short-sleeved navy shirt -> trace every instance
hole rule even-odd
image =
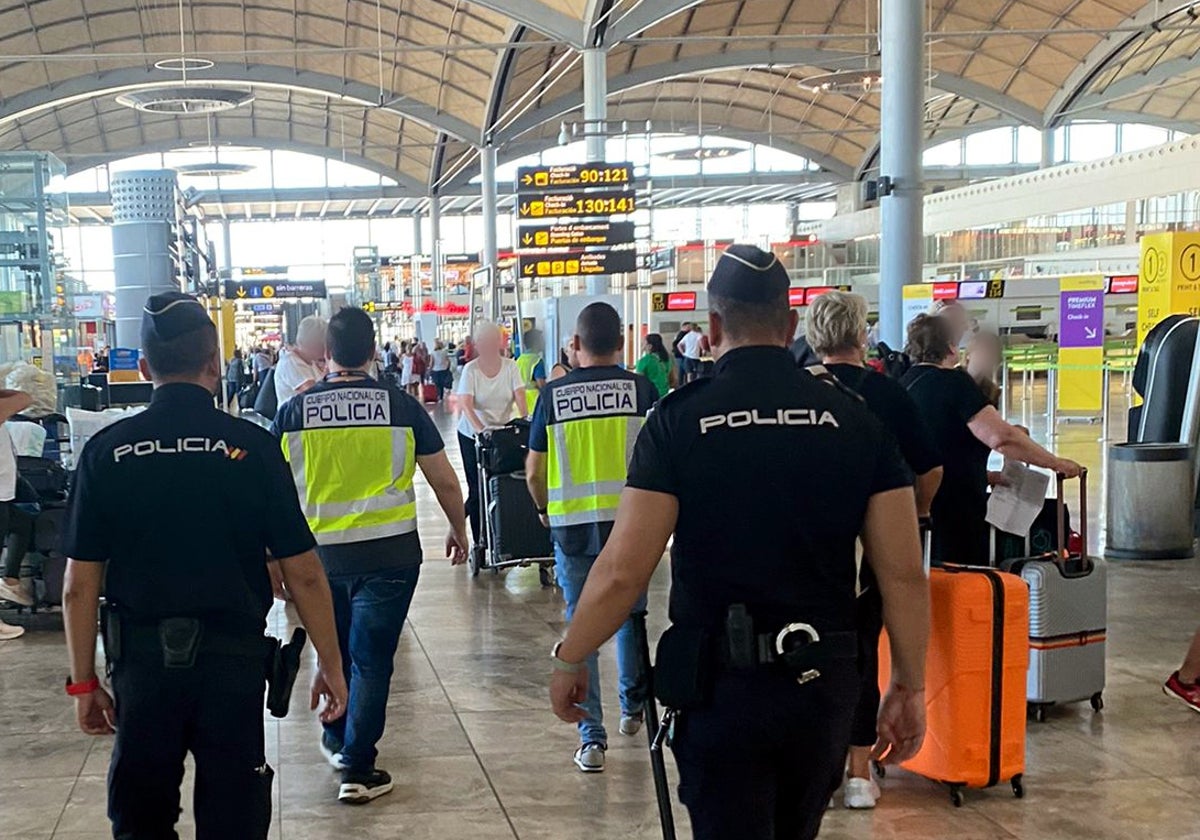
[[[318,552],[328,575],[354,575],[369,574],[387,569],[411,567],[422,564],[423,558],[418,532],[414,530],[400,535],[367,541],[318,546]],[[380,389],[389,393],[391,425],[410,428],[413,434],[415,456],[429,456],[444,450],[444,442],[428,412],[414,397],[386,383],[369,378],[360,379],[321,381],[304,393],[314,395],[337,389]],[[301,431],[304,427],[302,394],[287,401],[280,409],[272,425],[272,431],[280,437],[286,432]]]
[[[151,621],[169,617],[202,617],[231,631],[262,632],[273,597],[266,566],[267,551],[277,558],[293,557],[314,547],[315,542],[302,513],[291,476],[277,441],[264,429],[216,410],[211,392],[191,384],[170,384],[156,388],[148,410],[106,428],[92,438],[81,453],[68,506],[63,544],[64,554],[78,561],[107,561],[105,596],[134,621]]]
[[[804,620],[821,630],[847,630],[853,626],[856,579],[855,541],[860,534],[871,495],[911,485],[911,477],[891,437],[861,401],[797,368],[787,348],[748,347],[726,352],[716,364],[714,378],[693,383],[665,397],[648,419],[636,444],[627,486],[677,496],[679,512],[672,552],[671,618],[675,622],[720,627],[729,604],[744,603],[763,625]]]
[[[847,364],[826,364],[825,368],[841,382],[861,396],[867,405],[894,437],[904,460],[915,475],[922,475],[942,464],[942,459],[928,426],[911,396],[898,381],[864,366]]]
[[[629,414],[646,417],[659,397],[657,390],[648,378],[616,366],[575,367],[567,375],[547,384],[541,391],[531,422],[529,449],[542,453],[549,451],[548,426],[558,420],[555,407],[557,395],[568,395],[580,385],[617,379],[631,383],[635,397],[630,406],[606,413]],[[598,556],[611,532],[612,522],[604,522],[556,527],[552,529],[553,539],[567,556]]]

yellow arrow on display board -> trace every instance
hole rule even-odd
[[[529,234],[525,234],[522,239],[522,243],[527,246],[533,243],[533,237]]]
[[[533,182],[533,178],[530,174],[525,174],[522,179],[522,183],[525,185],[531,185]]]
[[[247,292],[243,286],[239,286],[236,291],[237,298],[244,298],[247,296]]]

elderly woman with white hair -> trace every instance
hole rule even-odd
[[[282,406],[290,398],[309,389],[323,377],[321,365],[326,355],[326,332],[327,324],[324,318],[316,315],[309,315],[301,320],[297,328],[295,344],[289,349],[282,351],[274,375],[274,382],[278,406]]]
[[[478,543],[480,531],[480,501],[478,492],[479,474],[474,438],[482,431],[503,426],[517,414],[523,418],[528,417],[524,382],[517,364],[513,360],[503,356],[503,338],[500,328],[492,322],[481,322],[475,327],[474,340],[477,356],[464,367],[456,391],[461,416],[458,426],[459,444],[468,487],[467,513],[471,523],[473,539]]]
[[[877,373],[864,364],[868,329],[866,300],[860,295],[834,291],[818,297],[807,311],[806,338],[814,353],[820,357],[823,366],[844,385],[855,391],[897,441],[900,453],[915,476],[915,489],[918,514],[927,518],[943,474],[941,453],[914,400],[897,380]],[[877,783],[872,779],[870,769],[871,750],[877,741],[876,722],[879,710],[878,645],[883,623],[882,604],[877,583],[868,563],[861,564],[858,597],[856,605],[856,629],[859,637],[860,695],[853,720],[846,782],[842,789],[846,808],[872,809],[881,793]]]

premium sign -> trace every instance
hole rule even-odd
[[[632,250],[587,252],[553,255],[523,255],[518,257],[519,273],[521,277],[553,277],[594,276],[634,272],[637,267],[637,253]]]
[[[626,162],[619,163],[598,163],[524,167],[518,169],[516,180],[516,188],[519,193],[549,188],[598,187],[630,184],[634,181],[633,164]]]
[[[539,249],[554,248],[577,249],[588,247],[605,247],[632,244],[635,240],[635,224],[631,222],[598,221],[532,226],[521,226],[518,230],[519,249]]]
[[[1060,278],[1058,405],[1064,411],[1100,411],[1103,406],[1104,289],[1105,281],[1100,274]]]
[[[566,217],[604,217],[634,213],[639,206],[635,192],[616,190],[606,190],[591,192],[574,191],[570,192],[540,193],[522,197],[518,203],[518,219]]]

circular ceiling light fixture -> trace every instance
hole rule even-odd
[[[244,174],[254,170],[254,166],[250,164],[213,161],[200,162],[178,165],[173,167],[179,175],[187,177],[226,177]]]
[[[155,62],[154,67],[160,70],[171,71],[183,73],[207,70],[215,66],[214,62],[205,58],[189,57],[166,58]]]
[[[234,109],[254,101],[254,93],[248,89],[211,85],[190,85],[157,86],[142,88],[117,96],[116,101],[122,105],[146,112],[178,115],[211,113]]]
[[[747,151],[748,147],[728,146],[694,146],[658,153],[654,156],[664,159],[678,161],[724,159]]]
[[[879,69],[844,70],[824,73],[799,80],[800,87],[812,93],[837,93],[851,95],[866,95],[880,92],[882,87],[883,79]]]

